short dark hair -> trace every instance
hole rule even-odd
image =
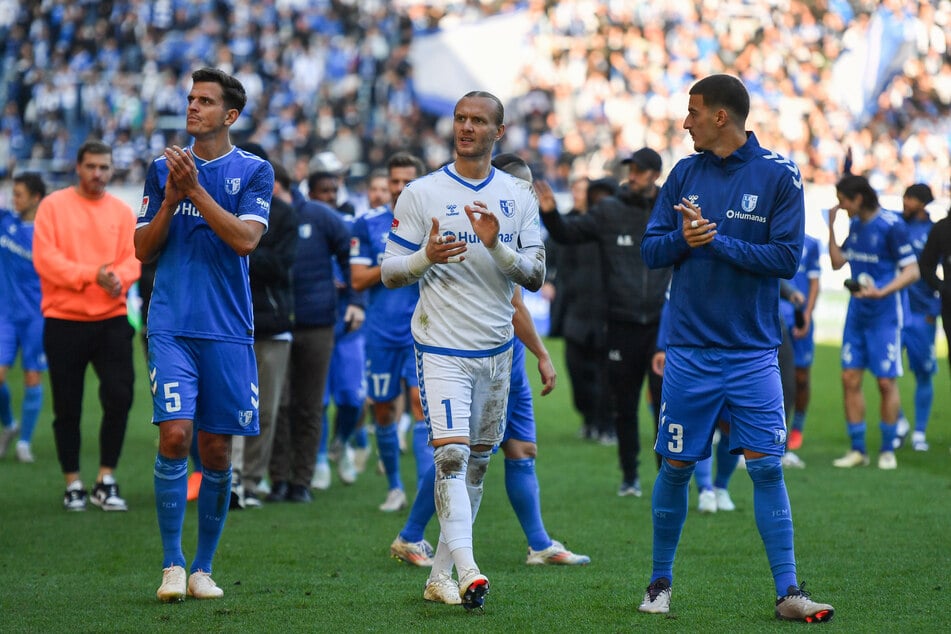
[[[744,124],[750,110],[750,96],[744,84],[736,77],[724,74],[713,74],[698,81],[689,89],[689,95],[698,95],[703,97],[705,107],[725,108],[740,124]]]
[[[337,181],[338,179],[338,175],[332,172],[324,171],[313,171],[307,177],[308,190],[316,190],[318,181],[327,179]]]
[[[532,172],[527,162],[521,157],[514,153],[501,153],[492,160],[492,164],[495,168],[503,171],[517,178],[530,182],[532,182]]]
[[[861,209],[872,210],[876,209],[880,206],[878,196],[867,179],[863,176],[850,174],[841,178],[836,185],[836,191],[843,196],[850,199],[858,195],[862,197]]]
[[[82,143],[77,152],[77,156],[76,163],[81,164],[86,154],[100,155],[105,154],[112,156],[112,150],[111,146],[100,140],[96,139],[91,139]]]
[[[16,184],[23,184],[29,192],[34,195],[39,195],[40,198],[45,197],[46,193],[46,186],[40,174],[35,172],[24,172],[14,176],[12,180]]]
[[[221,86],[223,95],[223,102],[228,109],[236,109],[240,113],[246,105],[247,97],[245,89],[239,80],[219,69],[208,67],[204,67],[193,72],[191,76],[193,83],[205,82],[216,83]]]
[[[410,153],[405,151],[399,151],[390,156],[387,162],[387,170],[398,167],[411,167],[415,168],[418,177],[423,175],[427,172],[425,166],[421,159]]]
[[[486,91],[470,91],[464,95],[461,99],[470,98],[485,98],[494,101],[496,105],[496,124],[500,126],[504,123],[504,108],[502,103],[498,97]]]

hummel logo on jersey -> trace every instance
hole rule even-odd
[[[251,401],[252,405],[255,409],[259,409],[259,388],[255,383],[250,384],[252,395]]]
[[[458,205],[454,204],[447,204],[446,206],[447,212],[446,216],[456,216],[460,213],[457,209]]]
[[[226,185],[225,186],[226,191],[229,195],[233,195],[237,194],[240,190],[241,186],[241,178],[240,177],[236,178],[226,178],[225,181]]]
[[[500,207],[505,217],[510,218],[514,216],[516,209],[515,200],[500,200]]]
[[[691,194],[685,197],[691,204],[696,205],[698,200],[699,200],[699,195],[695,194]]]
[[[743,210],[748,213],[752,212],[755,209],[758,198],[758,196],[753,194],[743,194],[742,199],[741,205]]]
[[[633,246],[634,242],[632,236],[628,235],[617,235],[617,246]]]

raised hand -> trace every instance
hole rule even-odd
[[[458,263],[464,261],[467,247],[465,242],[457,240],[455,235],[448,231],[445,235],[440,233],[439,226],[439,222],[437,218],[432,218],[432,227],[425,247],[426,251],[426,255],[430,262],[439,264],[450,263]]]
[[[480,201],[474,201],[472,205],[466,205],[464,209],[468,217],[473,230],[487,248],[491,249],[495,247],[497,242],[500,228],[500,224],[497,217],[491,212],[487,208],[484,202]]]

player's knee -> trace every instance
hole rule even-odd
[[[436,469],[436,479],[440,480],[465,477],[471,452],[467,445],[459,444],[447,444],[435,448],[434,453],[434,461]]]
[[[783,474],[781,460],[779,456],[768,455],[759,458],[751,459],[747,459],[746,463],[747,471],[754,485],[765,485],[774,484],[783,480]]]
[[[477,487],[481,486],[484,479],[491,455],[491,451],[471,451],[466,472],[466,477],[467,485]]]
[[[178,458],[187,457],[190,449],[191,441],[191,428],[185,425],[179,424],[179,421],[167,421],[160,424],[160,453],[171,458]]]
[[[508,439],[502,446],[503,452],[506,459],[514,460],[533,459],[537,457],[537,445],[534,443],[512,439]]]

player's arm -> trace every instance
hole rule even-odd
[[[167,240],[171,221],[179,204],[184,200],[184,195],[171,179],[167,178],[163,189],[160,184],[156,164],[163,157],[150,164],[146,178],[143,208],[140,217],[151,211],[148,205],[150,201],[160,200],[158,210],[148,219],[148,223],[138,226],[135,231],[133,239],[136,258],[143,263],[149,263],[157,259]]]
[[[681,203],[680,188],[678,184],[678,169],[676,165],[661,190],[651,214],[641,244],[641,256],[649,268],[665,268],[678,264],[689,257],[691,248],[684,239],[681,215],[674,209]]]
[[[545,272],[545,250],[539,235],[537,244],[521,245],[517,251],[504,244],[499,238],[500,223],[495,214],[488,209],[483,201],[475,201],[470,205],[464,205],[465,212],[474,231],[488,251],[499,270],[511,281],[532,291],[538,290],[544,282]],[[530,209],[530,214],[537,218],[537,202]]]
[[[371,252],[369,248],[370,241],[368,228],[365,220],[361,218],[354,223],[350,254],[350,268],[351,284],[356,291],[363,291],[373,287],[382,281],[380,265],[365,264]],[[364,261],[355,262],[356,257]]]
[[[257,245],[266,228],[264,223],[254,220],[243,220],[222,208],[212,196],[198,181],[198,171],[191,153],[176,146],[165,153],[169,171],[169,178],[177,189],[181,191],[201,213],[203,218],[215,233],[240,256],[245,256],[251,253]],[[270,201],[270,190],[266,196]]]
[[[519,340],[534,354],[538,361],[538,369],[543,385],[541,396],[549,394],[555,387],[556,379],[556,372],[548,352],[534,325],[534,321],[529,310],[523,301],[521,288],[516,285],[512,299],[512,304],[515,309],[512,321],[515,333]]]
[[[835,205],[828,210],[828,224],[829,230],[828,249],[833,270],[839,270],[848,262],[843,254],[840,244],[836,241],[834,226],[839,206]]]
[[[779,188],[773,206],[769,211],[768,241],[763,244],[752,243],[719,233],[708,245],[716,257],[753,274],[789,279],[795,275],[802,252],[804,237],[804,202],[801,184],[794,185],[791,176],[784,177],[775,186]]]
[[[865,287],[855,296],[879,299],[900,291],[920,279],[919,264],[906,229],[904,223],[896,223],[888,233],[886,240],[890,252],[897,262],[900,270],[898,275],[880,289],[874,286]]]
[[[554,195],[548,183],[542,180],[536,180],[533,185],[538,201],[538,207],[541,220],[552,239],[556,242],[564,244],[579,244],[598,240],[598,223],[595,218],[595,214],[590,213],[565,218],[558,212]]]

